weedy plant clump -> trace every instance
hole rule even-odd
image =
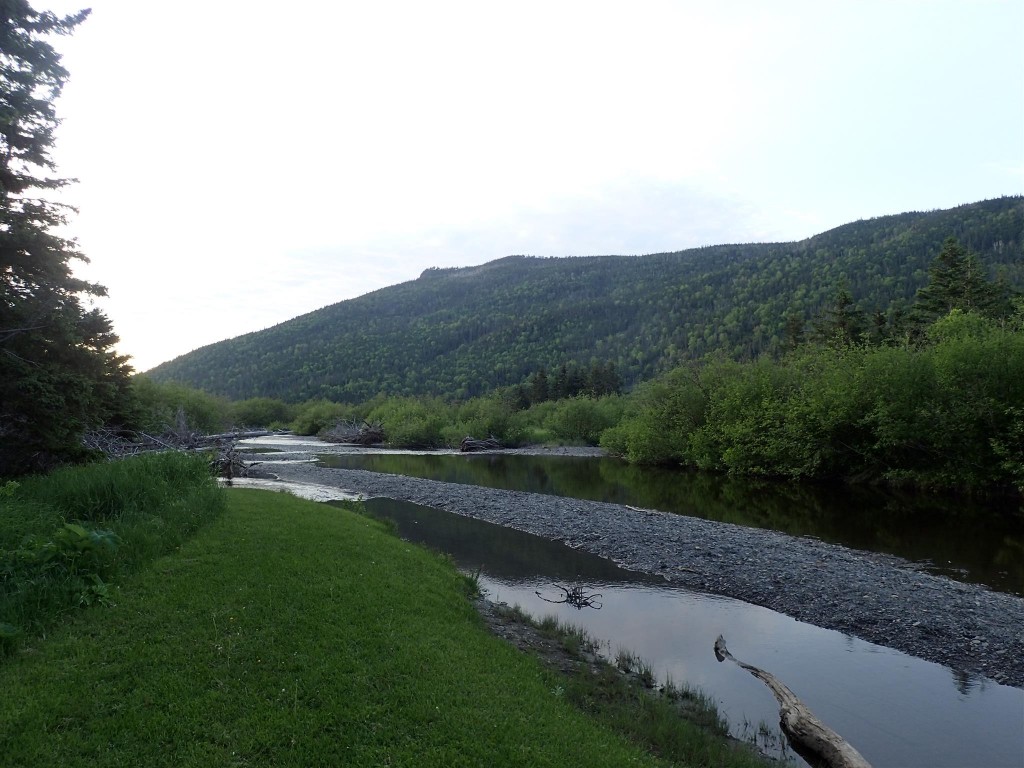
[[[769,764],[758,750],[760,743],[749,739],[741,743],[729,737],[730,726],[710,697],[698,688],[678,683],[669,678],[659,686],[653,667],[630,650],[621,648],[614,652],[584,630],[549,614],[537,620],[518,606],[499,606],[500,613],[514,622],[535,628],[542,636],[557,640],[566,652],[579,658],[574,672],[567,673],[552,692],[629,739],[674,764],[693,765],[762,766]]]
[[[114,598],[114,582],[118,575],[132,571],[161,554],[172,551],[205,522],[222,510],[222,496],[203,456],[167,453],[59,470],[48,475],[7,482],[0,486],[0,655],[10,654],[26,636],[39,634],[65,614],[82,607],[110,604]]]

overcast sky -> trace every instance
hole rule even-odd
[[[92,15],[72,37],[55,39],[72,76],[57,107],[63,120],[54,156],[62,175],[80,179],[64,196],[81,210],[69,228],[93,263],[77,272],[108,287],[110,298],[100,302],[140,371],[209,343],[263,328],[336,302],[417,277],[425,267],[474,265],[515,253],[547,256],[651,253],[719,243],[801,239],[850,221],[911,210],[931,210],[1024,191],[1024,0],[688,1],[407,2],[328,0],[279,2],[95,0]],[[68,13],[84,3],[34,0],[34,7]]]

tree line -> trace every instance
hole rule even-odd
[[[91,426],[125,418],[130,399],[130,367],[126,358],[112,351],[118,339],[107,316],[88,305],[90,298],[106,295],[104,287],[75,278],[71,268],[74,261],[87,261],[74,242],[55,233],[72,210],[47,198],[47,193],[69,183],[50,174],[56,170],[50,155],[57,121],[54,104],[69,76],[47,38],[70,33],[88,17],[89,10],[62,17],[32,9],[26,1],[4,3],[0,24],[0,476],[42,470],[83,456],[81,433]]]
[[[1024,198],[1001,198],[945,211],[910,213],[853,223],[798,243],[719,246],[643,257],[505,258],[472,269],[428,270],[419,279],[314,312],[265,331],[214,344],[141,377],[113,349],[118,338],[105,315],[87,304],[106,289],[74,277],[71,265],[86,256],[56,232],[71,210],[46,198],[47,191],[63,186],[50,157],[57,119],[53,104],[69,76],[48,38],[73,32],[89,12],[60,17],[19,2],[8,4],[0,33],[0,476],[9,477],[89,458],[81,437],[94,427],[159,432],[185,419],[195,429],[216,433],[232,426],[280,426],[313,435],[343,419],[378,419],[397,445],[452,445],[466,435],[496,435],[509,445],[548,440],[599,443],[633,461],[669,463],[715,470],[799,478],[851,478],[965,489],[1024,485],[1024,382],[1021,302],[1014,289],[1024,284]]]
[[[930,281],[920,289],[899,332],[877,334],[837,313],[824,313],[814,333],[781,357],[741,362],[719,355],[682,365],[643,383],[627,394],[574,391],[553,400],[543,370],[533,374],[527,383],[463,401],[429,397],[376,397],[356,405],[317,400],[294,406],[273,399],[257,398],[234,403],[178,385],[145,381],[155,403],[164,398],[164,416],[192,401],[190,413],[220,414],[221,421],[207,424],[220,429],[228,423],[279,426],[304,434],[319,434],[340,421],[369,420],[382,425],[388,443],[405,447],[455,447],[464,436],[497,436],[506,446],[553,441],[600,445],[634,463],[662,464],[728,473],[804,480],[843,480],[975,493],[1024,492],[1024,300],[1000,282],[977,277],[973,256],[954,239],[948,239],[930,267]],[[566,365],[555,379],[571,380],[571,368]],[[533,402],[525,394],[536,387]]]
[[[507,257],[478,267],[432,271],[414,280],[312,312],[269,329],[209,345],[146,373],[158,381],[176,381],[235,399],[264,396],[295,402],[318,398],[357,404],[379,394],[465,399],[526,382],[543,368],[550,378],[563,363],[587,369],[596,361],[613,363],[625,389],[680,365],[717,352],[739,361],[782,355],[795,344],[794,334],[814,337],[842,290],[848,305],[836,307],[860,325],[849,333],[899,334],[919,288],[928,282],[929,265],[949,235],[955,235],[966,250],[975,254],[985,277],[1018,288],[1024,286],[1024,198],[996,199],[944,211],[908,213],[850,224],[797,243],[720,246],[636,257],[615,256],[558,258]]]
[[[800,479],[844,479],[967,491],[1024,488],[1024,300],[1002,282],[985,279],[975,257],[950,237],[932,263],[929,282],[919,290],[907,316],[890,333],[874,334],[841,295],[834,310],[824,314],[814,339],[798,344],[783,357],[740,363],[717,357],[698,365],[683,366],[638,387],[629,398],[622,421],[602,435],[601,445],[635,462],[666,463],[709,470]]]

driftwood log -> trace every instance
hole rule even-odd
[[[231,442],[225,446],[220,447],[217,454],[211,461],[210,466],[218,476],[231,480],[236,477],[247,477],[249,470],[260,462],[246,462],[236,448],[235,443]]]
[[[493,436],[486,439],[477,439],[467,435],[460,443],[460,452],[467,452],[481,451],[494,450],[501,448],[500,442]]]
[[[768,672],[738,660],[728,650],[724,639],[720,634],[714,645],[715,655],[719,662],[729,659],[766,684],[772,692],[780,706],[780,724],[794,749],[810,763],[828,768],[872,768],[864,757],[838,734],[823,723],[807,708],[788,687]]]

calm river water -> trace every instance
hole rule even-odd
[[[825,630],[740,601],[706,595],[667,584],[659,578],[626,571],[603,559],[543,538],[423,506],[385,499],[372,499],[366,503],[371,512],[395,520],[402,536],[449,553],[464,571],[479,572],[482,587],[492,600],[519,606],[536,618],[550,615],[580,627],[604,643],[605,654],[613,659],[619,650],[631,651],[649,664],[658,678],[699,687],[715,701],[737,737],[757,740],[763,751],[801,766],[804,762],[787,748],[778,727],[778,706],[766,686],[735,665],[715,661],[713,640],[722,633],[736,657],[774,673],[822,719],[854,745],[877,768],[891,766],[930,768],[1024,766],[1024,691],[977,678],[958,676],[947,668],[829,630]],[[584,587],[587,593],[599,593],[600,610],[547,602],[563,597],[556,585]]]
[[[985,502],[875,490],[762,481],[703,473],[634,466],[613,458],[596,458],[508,455],[470,455],[446,453],[372,453],[319,455],[324,466],[385,472],[435,480],[625,504],[815,538],[853,548],[896,555],[953,578],[985,584],[991,588],[1024,596],[1024,518],[1018,501]]]
[[[613,659],[618,649],[631,651],[650,665],[659,679],[699,687],[715,702],[739,738],[755,738],[768,753],[801,766],[804,762],[787,748],[778,728],[778,708],[767,687],[734,664],[716,662],[712,643],[722,633],[736,657],[776,674],[828,724],[850,741],[873,765],[928,768],[1024,767],[1024,692],[808,624],[750,604],[690,591],[647,575],[622,570],[609,561],[536,536],[406,502],[372,498],[367,504],[373,513],[394,519],[402,536],[448,552],[465,571],[480,572],[483,589],[495,600],[518,605],[537,618],[550,614],[587,630]],[[1012,509],[949,505],[877,493],[837,492],[632,468],[610,459],[554,457],[366,453],[317,457],[328,466],[376,470],[441,480],[623,503],[812,536],[858,548],[887,552],[922,562],[938,571],[1019,594],[1023,593],[1021,527]],[[548,602],[561,596],[558,586],[578,586],[600,594],[600,610]]]

